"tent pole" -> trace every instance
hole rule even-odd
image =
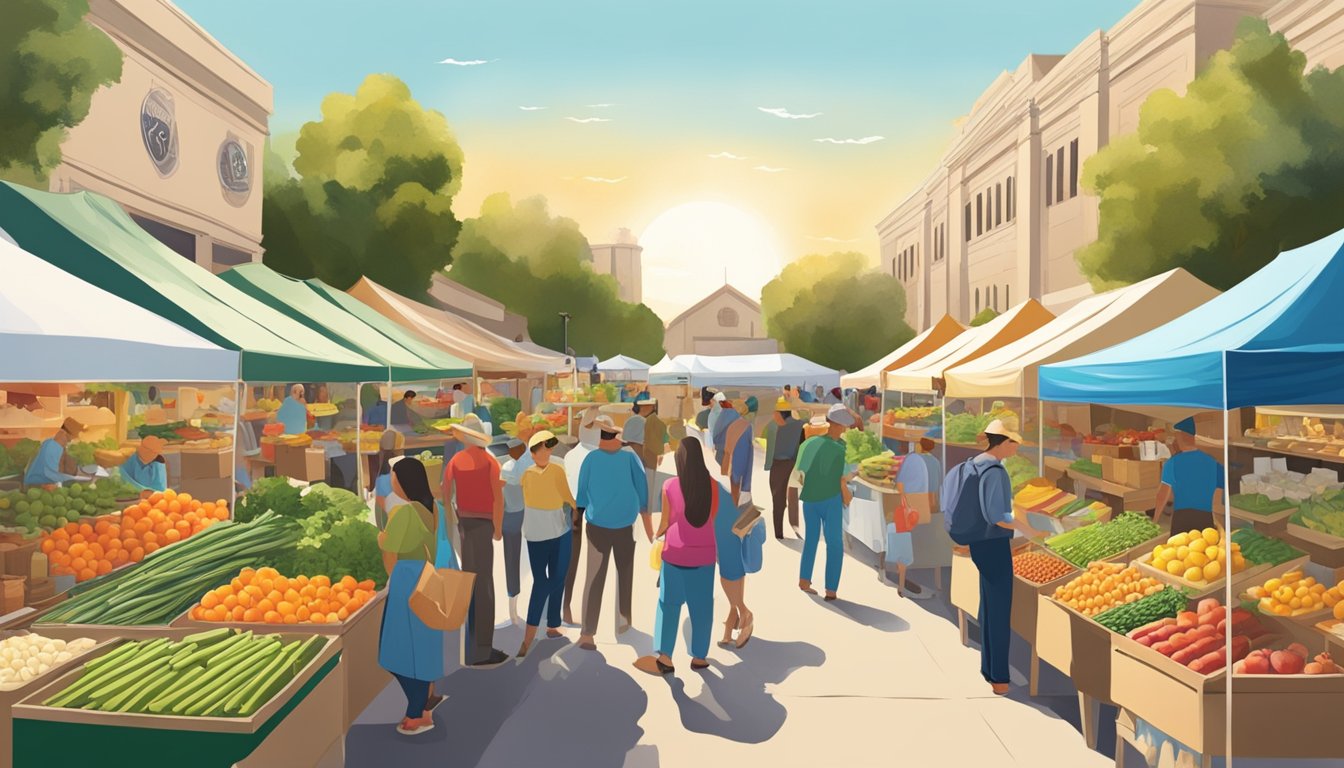
[[[1044,423],[1043,402],[1036,398],[1035,403],[1037,407],[1038,435],[1037,452],[1038,450],[1038,476],[1044,476],[1044,440],[1043,436],[1044,432]],[[1024,403],[1027,401],[1024,397]],[[1026,409],[1024,406],[1024,413]]]
[[[356,422],[355,429],[356,487],[358,495],[363,499],[365,491],[365,486],[363,482],[364,462],[360,449],[360,429],[362,425],[362,402],[361,395],[364,382],[356,382]]]
[[[1231,574],[1233,563],[1233,556],[1231,548],[1230,485],[1230,415],[1228,398],[1227,351],[1224,349],[1222,356],[1222,372],[1223,394],[1222,402],[1224,422],[1223,457],[1224,486],[1222,498],[1223,504],[1223,530],[1225,534],[1222,543],[1225,553],[1225,565],[1224,606],[1233,606],[1232,599]],[[1226,699],[1225,742],[1226,768],[1232,768],[1234,758],[1232,746],[1233,740],[1232,730],[1233,714],[1234,682],[1236,675],[1231,673],[1229,664],[1228,693]],[[1233,659],[1232,642],[1232,633],[1228,632],[1225,639],[1225,657],[1229,662]]]
[[[236,396],[233,420],[232,444],[234,471],[232,475],[233,481],[230,485],[231,491],[229,500],[231,516],[236,509],[238,493],[237,467],[239,459],[239,437],[241,413],[244,407],[243,397],[244,393],[244,382],[240,379],[234,383]]]

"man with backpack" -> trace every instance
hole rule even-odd
[[[941,496],[945,526],[953,542],[969,547],[971,558],[979,572],[981,593],[978,620],[981,630],[982,675],[997,695],[1006,695],[1009,689],[1010,624],[1013,581],[1011,540],[1015,530],[1028,537],[1044,534],[1013,515],[1011,482],[1002,462],[1015,454],[1023,438],[996,419],[985,428],[984,436],[988,444],[987,451],[952,468],[945,479]]]

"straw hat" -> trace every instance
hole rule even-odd
[[[492,441],[492,437],[484,432],[484,425],[478,416],[470,414],[459,423],[454,425],[453,429],[464,443],[483,448],[487,447]]]
[[[826,421],[847,427],[852,427],[855,423],[854,415],[848,408],[841,404],[833,404],[828,410],[826,416]]]
[[[61,429],[69,434],[73,437],[78,437],[86,429],[85,425],[73,418],[69,417],[63,421]]]
[[[152,434],[144,436],[141,440],[140,445],[141,450],[155,454],[161,454],[167,444],[165,439]]]
[[[1004,424],[1002,420],[996,419],[989,423],[984,430],[984,433],[988,435],[994,435],[1006,437],[1010,440],[1019,444],[1024,442],[1020,434],[1007,428]]]
[[[392,450],[401,450],[404,445],[404,435],[400,432],[394,429],[388,429],[383,432],[380,441],[380,449],[385,451]]]
[[[604,432],[620,435],[623,430],[615,424],[613,419],[608,415],[602,414],[594,422],[593,426],[597,427]]]
[[[542,430],[535,433],[529,438],[527,446],[529,451],[539,445],[551,440],[559,440],[552,432],[546,430]]]

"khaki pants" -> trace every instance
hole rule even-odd
[[[774,534],[776,538],[783,538],[783,516],[786,500],[789,514],[789,522],[795,530],[799,524],[799,502],[798,489],[789,487],[789,480],[795,466],[795,459],[777,459],[772,463],[769,474],[769,483],[772,499]]]
[[[619,625],[630,623],[632,610],[633,575],[635,544],[632,525],[616,529],[601,528],[590,524],[588,530],[587,554],[583,598],[583,634],[589,636],[596,635],[600,617],[601,605],[609,563],[614,559],[617,575]]]
[[[474,518],[460,518],[458,524],[462,542],[460,550],[462,571],[475,573],[472,601],[468,615],[463,644],[464,663],[470,665],[488,660],[493,648],[494,614],[495,599],[493,585],[494,528],[492,519]]]

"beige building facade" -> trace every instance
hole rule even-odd
[[[123,72],[120,82],[95,92],[88,117],[70,132],[62,146],[63,162],[49,177],[52,192],[92,191],[116,200],[149,232],[183,256],[214,272],[261,259],[261,163],[273,101],[272,87],[168,0],[90,0],[89,21],[107,33],[123,52]]]
[[[592,257],[591,267],[595,273],[610,275],[617,281],[619,298],[623,301],[636,304],[642,303],[642,248],[629,229],[622,228],[615,233],[611,243],[590,246]]]
[[[945,154],[923,183],[877,225],[882,265],[901,281],[907,291],[907,323],[924,330],[946,313],[965,323],[986,307],[1000,312],[1030,297],[1057,313],[1093,292],[1074,259],[1077,250],[1097,239],[1099,201],[1080,189],[1081,164],[1113,138],[1137,129],[1141,105],[1152,92],[1166,88],[1182,95],[1204,61],[1233,41],[1237,24],[1247,15],[1262,16],[1308,56],[1309,65],[1339,66],[1344,59],[1344,3],[1332,0],[1145,0],[1109,30],[1092,33],[1064,56],[1030,54],[1015,70],[1001,74],[973,105]]]
[[[452,280],[440,271],[432,275],[429,296],[432,303],[443,310],[464,318],[504,338],[517,342],[530,341],[527,318],[507,311],[504,304]]]
[[[766,337],[760,304],[730,285],[724,285],[675,318],[666,326],[664,348],[667,355],[693,354],[716,355],[769,354],[779,352],[777,342]]]

